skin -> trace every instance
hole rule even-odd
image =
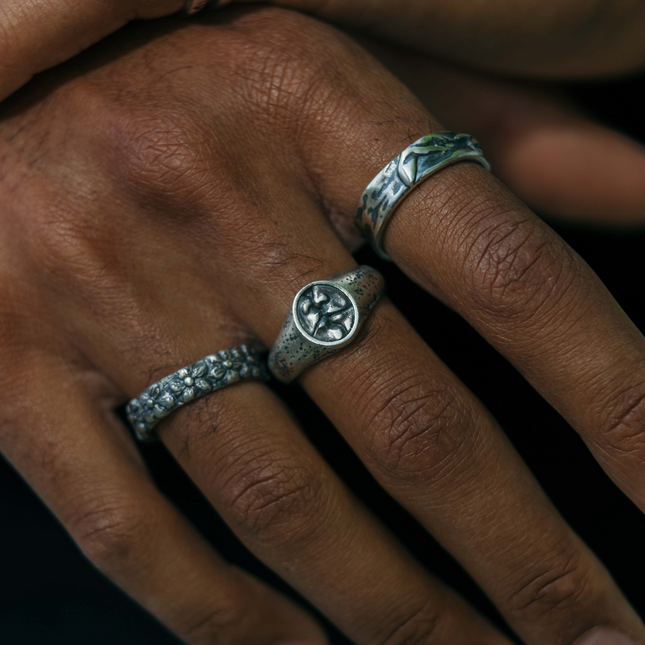
[[[641,0],[552,0],[548,2],[501,0],[403,0],[395,2],[391,0],[276,0],[275,4],[309,12],[346,26],[356,27],[383,38],[447,59],[474,67],[514,75],[556,78],[598,76],[628,72],[641,68],[645,62],[645,3]]]
[[[154,487],[125,428],[111,410],[163,376],[221,347],[274,342],[294,295],[305,283],[354,267],[352,218],[357,197],[374,174],[408,142],[442,127],[413,94],[366,51],[336,30],[305,16],[278,9],[237,11],[219,25],[171,21],[122,33],[84,57],[41,78],[3,105],[0,121],[0,357],[13,368],[2,372],[0,449],[54,511],[91,561],[188,643],[324,643],[320,629],[301,609],[221,560]],[[358,343],[309,369],[299,381],[384,487],[451,551],[483,588],[521,639],[532,645],[568,645],[598,626],[645,643],[645,628],[598,560],[557,513],[489,413],[428,347],[387,298],[381,299]],[[645,510],[642,434],[645,392],[645,341],[582,259],[493,176],[465,162],[441,172],[405,200],[385,235],[385,248],[403,271],[459,312],[515,364],[579,431],[607,471],[640,508]],[[359,644],[497,644],[509,642],[411,557],[347,489],[306,440],[279,399],[262,384],[246,382],[198,400],[160,423],[158,436],[246,545]],[[559,104],[540,98],[550,109],[541,127],[552,128],[554,114],[573,133],[593,127]],[[598,129],[618,162],[634,148],[617,135]],[[491,84],[488,95],[531,101],[521,88]],[[523,151],[521,137],[502,142],[493,152],[502,160]],[[441,66],[436,73],[476,88],[470,78]],[[550,162],[529,147],[528,157],[537,169]],[[435,107],[448,111],[450,100],[439,97]]]
[[[347,27],[353,27],[421,51],[478,68],[516,75],[556,78],[597,76],[629,72],[641,68],[645,62],[645,2],[641,0],[526,0],[513,0],[363,0],[268,0],[272,4],[309,12]],[[71,57],[133,20],[157,18],[181,11],[186,0],[112,0],[105,2],[93,0],[4,0],[0,5],[0,99],[9,95],[37,73]],[[241,3],[254,0],[233,0]]]

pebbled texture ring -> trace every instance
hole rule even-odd
[[[296,295],[282,330],[269,355],[268,365],[275,378],[288,384],[309,367],[332,353],[336,352],[352,342],[374,306],[384,291],[385,283],[380,273],[369,266],[361,266],[352,270],[307,284]]]

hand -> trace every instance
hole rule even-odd
[[[387,0],[268,0],[274,4],[311,12],[345,26],[359,27],[407,46],[413,46],[444,59],[459,61],[478,67],[521,75],[582,76],[620,73],[642,67],[645,62],[645,4],[640,0],[552,0],[547,3],[538,0],[493,2],[438,0],[408,0],[404,3]],[[158,18],[182,10],[187,0],[119,0],[108,2],[86,2],[82,0],[3,0],[0,10],[0,100],[12,93],[37,73],[70,58],[134,19]]]
[[[346,26],[363,28],[373,33],[446,59],[463,62],[478,67],[521,75],[582,76],[620,73],[642,67],[645,62],[645,4],[639,0],[557,0],[546,3],[535,0],[519,3],[508,0],[496,2],[437,0],[408,0],[404,3],[387,0],[268,0],[274,4],[307,11]],[[182,10],[186,0],[121,0],[105,3],[76,0],[4,0],[0,12],[0,100],[9,95],[37,73],[71,57],[134,19],[158,18]]]
[[[352,218],[357,198],[373,175],[411,140],[439,127],[409,91],[352,41],[310,18],[274,9],[232,13],[224,25],[166,23],[132,31],[42,79],[4,105],[0,125],[1,283],[0,348],[3,366],[0,448],[56,513],[91,560],[188,643],[321,643],[323,638],[311,619],[278,595],[222,562],[153,486],[126,431],[110,410],[155,380],[217,349],[259,339],[268,346],[275,340],[296,290],[310,281],[354,266],[348,247],[356,244]],[[389,300],[381,299],[360,342],[307,370],[299,382],[335,424],[382,485],[462,562],[526,643],[568,645],[597,625],[645,642],[645,629],[606,571],[556,512],[488,412],[420,339]],[[443,170],[406,199],[387,229],[385,249],[407,273],[460,312],[516,364],[582,434],[607,470],[640,507],[645,509],[641,434],[645,376],[645,342],[581,258],[491,176],[467,163]],[[308,443],[277,397],[260,383],[247,382],[215,393],[177,411],[159,426],[159,437],[245,543],[358,643],[507,644],[506,639],[421,568],[345,487]]]
[[[645,3],[640,0],[552,0],[543,3],[538,0],[483,2],[479,0],[407,0],[403,2],[392,0],[269,0],[270,3],[309,12],[347,27],[356,27],[392,41],[436,55],[439,59],[457,61],[474,67],[518,75],[556,77],[581,77],[615,74],[640,69],[645,63]],[[251,2],[255,0],[235,0],[239,2]]]

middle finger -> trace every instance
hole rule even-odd
[[[381,484],[422,522],[465,566],[495,602],[516,631],[530,643],[571,643],[590,629],[603,624],[645,638],[643,626],[601,564],[555,510],[492,417],[459,380],[447,369],[386,298],[374,310],[363,340],[310,368],[300,379],[303,386],[341,432]],[[250,271],[261,284],[259,299],[239,300],[236,311],[267,344],[274,339],[295,293],[307,283],[351,266],[352,259],[339,241],[329,242],[324,215],[318,214],[318,222],[309,222],[310,240],[326,240],[320,246],[303,237],[283,251],[289,255],[310,259],[309,271],[294,266],[291,276],[282,264],[278,281],[272,272]]]
[[[417,642],[438,645],[471,644],[505,645],[506,639],[454,594],[425,572],[380,523],[350,493],[311,446],[277,397],[262,384],[246,382],[214,392],[173,412],[154,431],[227,522],[251,550],[319,608],[356,642],[371,645]],[[78,330],[93,361],[131,396],[182,366],[186,356],[201,357],[214,347],[225,347],[248,338],[212,299],[204,308],[204,320],[195,309],[189,317],[181,316],[195,300],[209,301],[207,293],[193,293],[186,301],[185,296],[197,275],[174,272],[174,285],[168,290],[158,284],[154,301],[144,305],[137,317],[155,343],[132,343],[133,330],[138,327],[131,318],[123,327],[113,313],[111,319],[116,337],[79,312],[77,317],[85,321]],[[117,348],[132,347],[125,357]]]

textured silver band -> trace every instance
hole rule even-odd
[[[220,7],[230,3],[233,0],[188,0],[185,7],[185,11],[186,15],[190,16],[194,15],[202,10],[209,4],[215,4]]]
[[[381,273],[368,266],[362,266],[326,279],[307,284],[296,295],[282,330],[269,355],[268,366],[275,377],[285,383],[291,382],[310,366],[351,343],[385,289],[385,283]]]
[[[472,136],[453,132],[441,132],[425,136],[409,146],[383,169],[370,183],[360,198],[355,221],[357,227],[364,238],[381,258],[391,260],[382,247],[382,240],[387,222],[406,195],[425,179],[445,167],[460,161],[474,161],[490,171],[490,165],[485,157],[479,144]]]
[[[139,441],[149,441],[155,438],[152,430],[157,423],[177,408],[198,398],[239,381],[253,379],[267,381],[269,376],[263,353],[253,350],[241,345],[206,357],[195,363],[179,370],[148,387],[143,393],[129,402],[126,408],[126,413]]]

